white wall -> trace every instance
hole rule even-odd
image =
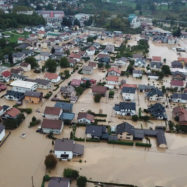
[[[55,154],[57,158],[61,158],[61,154],[67,154],[68,155],[68,159],[72,159],[73,157],[73,152],[71,151],[55,151]]]
[[[0,141],[2,141],[2,140],[5,136],[5,128],[0,134]]]

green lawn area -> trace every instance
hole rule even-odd
[[[8,35],[11,37],[7,38],[8,41],[12,43],[17,43],[18,38],[23,37],[23,38],[27,38],[29,35],[29,33],[28,32],[24,32],[23,34],[18,33],[15,31],[7,31],[3,32],[3,34]]]

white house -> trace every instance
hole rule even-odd
[[[26,81],[20,80],[16,80],[14,81],[10,84],[12,87],[12,91],[20,92],[25,93],[27,91],[35,91],[37,88],[37,83]]]
[[[78,119],[78,123],[85,124],[89,124],[94,123],[94,116],[88,113],[84,112],[79,112],[78,114],[77,121]]]
[[[86,55],[90,57],[92,57],[95,53],[95,47],[92,46],[86,50]]]
[[[136,115],[136,104],[133,102],[120,102],[120,103],[115,105],[113,109],[114,109],[116,115],[125,116],[131,116]]]
[[[65,139],[59,140],[61,139],[57,139],[56,141],[55,139],[54,152],[55,154],[58,159],[65,160],[70,160],[74,157],[78,156],[82,156],[84,152],[84,146],[79,144],[76,144],[73,140]]]
[[[0,143],[2,141],[5,136],[5,128],[1,123],[0,125]]]
[[[56,134],[60,134],[62,132],[63,126],[64,126],[63,121],[59,120],[45,119],[44,119],[41,126],[43,132],[47,134],[51,133]]]
[[[55,73],[52,73],[46,72],[44,76],[46,80],[48,80],[52,82],[52,83],[56,83],[60,82],[61,79],[59,75]]]
[[[161,91],[157,88],[153,88],[146,94],[146,98],[147,96],[148,100],[153,101],[160,101],[164,100],[164,94],[161,92],[163,91]]]
[[[120,76],[121,75],[121,71],[118,69],[114,67],[113,67],[109,69],[108,72],[108,76]]]
[[[141,70],[133,70],[133,77],[136,78],[141,78],[143,74]]]
[[[24,62],[20,64],[21,68],[26,72],[30,71],[31,69],[31,65],[27,63]]]
[[[26,57],[24,53],[20,52],[17,52],[12,54],[13,62],[14,64],[20,62],[22,62]]]
[[[57,120],[59,119],[62,113],[63,112],[61,108],[55,107],[51,107],[47,106],[45,109],[44,113],[44,117],[48,119],[52,119]]]
[[[135,99],[136,88],[132,87],[123,87],[121,93],[122,93],[122,97],[124,101],[134,101]]]
[[[116,76],[108,76],[107,78],[106,76],[107,85],[111,85],[116,86],[119,84],[118,79],[118,77]]]

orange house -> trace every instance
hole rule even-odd
[[[25,101],[29,102],[30,103],[37,104],[42,100],[43,94],[42,92],[36,92],[29,91],[25,92]]]

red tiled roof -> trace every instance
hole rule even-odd
[[[45,73],[44,77],[50,80],[57,79],[58,78],[58,74],[54,73],[47,73],[49,72]]]
[[[3,73],[2,71],[2,76],[6,77],[10,77],[11,76],[11,72],[9,71],[4,71]]]
[[[121,71],[118,69],[114,67],[111,68],[107,71],[109,72],[113,71],[120,74],[121,74]]]
[[[79,86],[81,84],[81,80],[77,79],[73,79],[71,82],[71,85],[74,86]]]
[[[181,80],[171,80],[170,84],[172,85],[170,86],[182,86],[180,87],[184,86],[184,82]]]
[[[156,61],[161,62],[161,56],[152,56],[152,61]]]
[[[137,88],[137,85],[135,84],[123,84],[122,83],[121,88],[128,87]]]
[[[110,76],[106,77],[106,79],[107,81],[111,81],[118,82],[118,77],[116,76]]]
[[[182,61],[186,63],[187,63],[187,58],[181,57],[180,58],[179,56],[178,61]]]
[[[42,127],[41,125],[42,128],[57,129],[61,129],[62,125],[62,121],[60,120],[54,120],[48,119],[44,119],[42,123]]]
[[[48,107],[48,105],[45,109],[44,114],[55,115],[60,115],[61,109],[62,108],[54,107]]]
[[[19,110],[16,108],[12,108],[10,109],[5,113],[8,115],[14,118],[15,117],[21,113],[20,110]]]
[[[72,53],[69,55],[69,59],[70,58],[80,59],[81,57],[81,55],[80,54]]]
[[[92,92],[98,94],[105,94],[107,90],[107,88],[103,86],[95,85],[92,87]]]

